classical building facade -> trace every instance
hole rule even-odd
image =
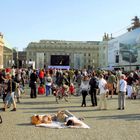
[[[4,45],[3,36],[0,32],[0,68],[3,68],[3,49]]]
[[[108,60],[107,62],[108,58],[108,40],[103,40],[105,41],[100,42],[99,53],[99,68],[104,68],[108,67]]]
[[[13,63],[13,50],[5,46],[4,45],[3,52],[3,67],[5,68],[12,67]]]
[[[26,56],[26,52],[24,51],[20,51],[16,52],[18,53],[17,57],[18,55],[18,67],[21,67],[26,68],[27,66]]]
[[[27,62],[35,62],[35,67],[38,68],[48,67],[54,65],[60,65],[62,64],[64,59],[65,63],[61,65],[70,65],[70,68],[80,69],[87,68],[97,68],[99,65],[99,49],[102,45],[103,46],[99,41],[73,41],[55,40],[41,40],[38,42],[33,42],[29,43],[26,49],[26,56]],[[58,64],[57,62],[60,58],[60,62]],[[55,59],[53,61],[53,58],[57,58]]]

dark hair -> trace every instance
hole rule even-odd
[[[93,78],[95,75],[96,77],[96,74],[94,70],[92,73]]]
[[[74,126],[74,122],[72,120],[68,120],[66,124],[68,126]]]

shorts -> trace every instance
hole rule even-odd
[[[108,83],[107,86],[109,91],[111,91],[115,88],[114,87],[112,83]]]
[[[10,94],[9,92],[5,98],[4,102],[7,104],[9,104],[9,102],[12,103],[14,102],[14,92],[13,92]]]

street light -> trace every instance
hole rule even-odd
[[[130,72],[131,70],[131,65],[132,59],[131,50],[131,46],[129,44],[129,60]]]
[[[19,48],[15,47],[16,53],[16,59],[17,69],[19,66],[18,58],[19,59],[18,53],[18,49]]]
[[[92,68],[93,67],[94,70],[94,64],[95,62],[93,58],[92,62],[93,64]]]

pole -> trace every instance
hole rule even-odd
[[[129,47],[129,68],[131,72],[131,66],[132,56],[130,50],[130,44]]]

